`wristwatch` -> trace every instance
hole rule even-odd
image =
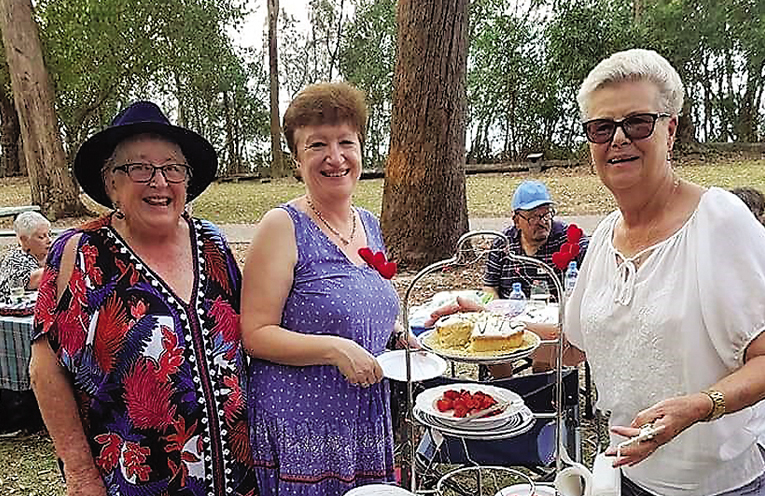
[[[706,422],[710,422],[718,419],[726,413],[725,399],[724,395],[720,390],[709,389],[701,391],[701,392],[709,397],[713,404],[711,412],[701,421]]]

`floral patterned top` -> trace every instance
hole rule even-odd
[[[40,267],[36,258],[32,255],[16,247],[9,252],[0,264],[0,297],[5,297],[9,296],[11,287],[18,286],[22,286],[26,288],[29,284],[32,272]]]
[[[192,302],[185,303],[130,249],[111,226],[111,218],[107,216],[61,235],[51,247],[36,306],[33,339],[46,336],[62,364],[71,374],[85,432],[109,494],[134,495],[256,495],[251,452],[248,442],[245,360],[240,342],[239,321],[240,272],[221,232],[211,223],[186,217],[191,237],[195,276]],[[56,304],[56,281],[65,245],[72,236],[81,232],[73,274],[58,304]]]

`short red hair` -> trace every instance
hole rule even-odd
[[[299,128],[307,126],[327,124],[333,125],[346,123],[355,128],[362,146],[364,145],[368,115],[365,93],[344,81],[334,83],[320,83],[311,85],[305,88],[292,100],[285,113],[283,121],[283,130],[291,153],[296,157],[295,131]]]

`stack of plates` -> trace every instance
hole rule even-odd
[[[522,397],[510,390],[489,385],[472,383],[455,383],[425,390],[417,396],[413,413],[419,421],[444,433],[462,437],[481,439],[486,438],[488,434],[492,437],[511,437],[527,431],[533,425],[534,417],[532,413],[525,405]],[[494,416],[477,418],[466,420],[452,416],[454,411],[440,412],[435,404],[447,390],[466,390],[473,393],[480,391],[491,396],[499,402],[506,402],[511,403],[504,411]]]
[[[446,423],[442,420],[431,416],[416,407],[413,410],[414,417],[422,424],[435,429],[443,434],[467,439],[484,440],[503,439],[513,437],[525,433],[531,429],[534,424],[535,419],[533,414],[529,409],[525,407],[507,419],[501,424],[490,428],[465,425],[456,426]]]

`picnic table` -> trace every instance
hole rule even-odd
[[[0,217],[14,217],[19,214],[24,212],[31,211],[40,211],[40,207],[36,205],[27,205],[25,206],[20,206],[0,207]]]
[[[28,370],[31,352],[32,316],[20,316],[0,315],[0,432],[8,433],[23,429],[35,431],[42,427],[42,423],[35,397],[31,389],[30,379]]]

